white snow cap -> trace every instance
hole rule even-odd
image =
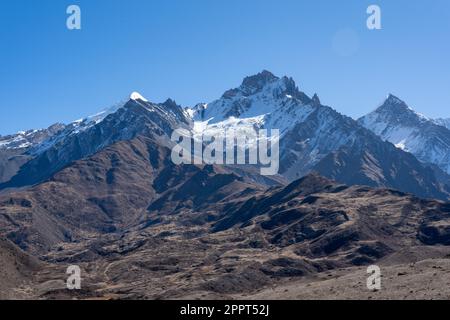
[[[130,99],[135,100],[141,100],[147,102],[149,101],[145,99],[142,95],[137,92],[133,92],[130,96]]]

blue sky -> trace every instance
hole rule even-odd
[[[310,95],[317,92],[323,102],[350,116],[357,117],[372,110],[391,92],[403,99],[419,112],[432,117],[450,117],[450,0],[398,0],[394,1],[336,0],[272,0],[157,0],[2,0],[0,7],[0,134],[14,133],[19,130],[45,127],[58,121],[69,122],[94,113],[128,96],[133,91],[138,91],[151,101],[161,102],[170,97],[185,106],[217,99],[225,90],[239,85],[243,77],[267,69],[278,75],[292,76],[302,91]],[[82,12],[82,30],[70,31],[66,28],[66,8],[71,4],[80,5]],[[371,31],[366,28],[366,8],[371,4],[378,4],[382,11],[382,30]],[[349,55],[342,56],[336,48],[344,48],[353,47]]]

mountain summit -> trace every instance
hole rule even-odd
[[[259,117],[270,114],[273,116],[280,113],[280,108],[287,109],[292,109],[310,104],[312,100],[304,93],[299,90],[295,82],[292,78],[284,77],[280,78],[265,70],[257,74],[245,78],[239,87],[226,91],[221,98],[206,105],[199,105],[189,110],[195,121],[207,121],[210,123],[215,123],[231,118],[250,118]],[[279,121],[284,121],[291,122],[292,119],[282,119]]]
[[[420,124],[429,120],[424,116],[418,113],[408,106],[406,102],[395,96],[390,93],[383,103],[375,110],[366,116],[360,119],[362,124],[369,123],[374,121],[378,122],[382,121],[386,123],[393,124],[408,124],[412,126]],[[376,134],[380,134],[377,131]]]
[[[272,82],[279,80],[280,79],[269,71],[265,70],[263,70],[263,71],[255,75],[244,78],[244,79],[242,83],[242,87],[252,88],[259,89],[263,88],[266,85]]]
[[[359,119],[360,124],[372,131],[383,139],[392,143],[399,148],[413,154],[420,160],[425,163],[436,165],[445,172],[450,173],[450,130],[438,124],[433,120],[429,119],[410,108],[405,102],[394,96],[390,95],[382,105],[374,111]]]
[[[130,99],[133,100],[140,100],[146,102],[148,102],[148,100],[144,98],[141,94],[137,92],[133,92],[130,96]]]

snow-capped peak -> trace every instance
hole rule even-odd
[[[402,100],[396,96],[390,93],[387,97],[385,101],[385,104],[399,104],[406,105],[406,103]]]
[[[279,129],[282,135],[301,122],[320,104],[318,97],[314,101],[298,89],[293,79],[286,77],[280,78],[265,70],[260,73],[245,78],[240,86],[224,93],[221,98],[208,104],[198,104],[194,107],[185,110],[194,122],[194,130],[196,134],[220,131],[230,127],[236,128],[241,127],[272,129]]]
[[[413,154],[422,162],[435,164],[448,173],[450,173],[450,131],[443,127],[437,125],[435,120],[432,120],[418,113],[411,108],[403,101],[393,95],[389,95],[385,101],[379,108],[363,117],[358,120],[362,125],[376,134],[384,140],[389,141],[397,147]]]
[[[409,107],[405,102],[396,96],[392,94],[389,94],[383,102],[374,112],[380,113],[393,114],[402,114],[405,112],[414,112],[414,110]]]
[[[277,125],[287,122],[291,123],[296,120],[295,114],[299,113],[303,114],[305,110],[301,106],[313,106],[313,100],[299,90],[292,78],[284,77],[280,78],[265,70],[255,75],[251,76],[245,78],[239,87],[226,91],[220,99],[206,105],[200,104],[193,108],[186,111],[192,116],[194,121],[206,121],[210,124],[217,123],[232,118],[244,119],[265,118],[274,120],[278,118]],[[289,121],[281,121],[281,118],[289,118]]]
[[[133,100],[141,100],[145,102],[148,102],[148,100],[144,98],[141,94],[137,92],[133,92],[132,94],[131,92],[130,99]]]
[[[375,110],[363,118],[369,119],[366,118],[372,118],[376,117],[378,119],[378,123],[382,118],[385,123],[398,123],[400,122],[404,124],[417,125],[425,121],[431,120],[422,114],[417,112],[413,108],[409,107],[407,103],[396,96],[392,94],[389,94],[382,104]]]

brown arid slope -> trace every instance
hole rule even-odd
[[[336,270],[327,272],[314,279],[299,279],[274,287],[265,288],[249,295],[239,296],[239,298],[260,299],[299,300],[321,300],[325,299],[356,300],[424,300],[432,299],[437,300],[448,300],[450,296],[450,259],[428,259],[416,263],[381,266],[382,277],[380,290],[368,290],[366,284],[367,276],[367,269],[362,267]]]
[[[370,264],[381,265],[392,286],[392,295],[369,296],[375,298],[412,298],[424,296],[413,290],[408,295],[405,279],[419,278],[417,288],[423,283],[437,284],[436,277],[446,281],[445,273],[450,252],[450,203],[421,199],[416,196],[448,200],[448,175],[422,164],[413,156],[384,141],[354,121],[321,104],[317,96],[311,99],[297,89],[292,79],[277,77],[266,71],[245,79],[239,88],[228,91],[215,105],[224,117],[242,115],[242,111],[264,104],[272,110],[263,127],[268,130],[274,124],[286,124],[280,147],[280,176],[262,178],[256,166],[175,165],[171,160],[171,150],[175,143],[170,138],[175,129],[194,129],[192,115],[170,99],[161,104],[153,104],[134,92],[128,101],[101,119],[89,118],[64,126],[51,127],[54,131],[42,131],[24,150],[3,148],[0,152],[0,238],[0,255],[5,273],[0,282],[2,297],[17,298],[149,299],[271,297],[288,298],[317,298],[354,297],[360,289],[362,298],[367,298],[360,274]],[[66,286],[67,266],[78,265],[82,271],[82,290],[69,291]],[[426,296],[436,298],[449,298],[445,288],[431,287]],[[212,104],[199,110],[203,122],[204,115],[215,111]],[[10,148],[22,146],[12,137],[6,137]],[[354,285],[354,280],[360,284],[346,292],[343,287]],[[295,283],[304,295],[291,288]],[[422,266],[404,271],[412,264]]]
[[[48,181],[25,190],[11,191],[0,195],[0,232],[28,252],[39,255],[55,249],[61,243],[70,243],[112,234],[121,234],[134,227],[143,227],[164,219],[180,209],[189,210],[198,210],[208,203],[214,203],[227,197],[240,198],[243,192],[253,192],[264,188],[246,179],[242,178],[220,167],[183,165],[175,166],[170,159],[170,149],[158,146],[151,138],[138,137],[130,141],[117,143],[86,159],[77,161],[56,174]]]
[[[32,257],[19,249],[7,239],[0,238],[0,299],[21,299],[29,297],[32,290],[29,283],[33,283],[33,275],[41,269],[43,265],[37,258]]]
[[[312,174],[285,186],[266,188],[225,168],[212,166],[172,165],[168,148],[158,146],[149,138],[138,137],[128,142],[119,142],[88,158],[73,163],[55,175],[48,181],[25,190],[9,192],[0,196],[0,232],[27,252],[45,261],[45,267],[34,272],[26,297],[52,299],[81,298],[111,299],[248,298],[417,298],[450,298],[444,288],[432,287],[419,294],[421,283],[437,284],[433,277],[444,277],[450,252],[450,205],[441,201],[423,200],[398,191],[357,186],[349,187]],[[365,268],[371,264],[380,265],[389,282],[389,294],[367,292]],[[79,265],[82,271],[82,290],[69,291],[66,287],[66,268],[71,265]],[[416,288],[408,291],[409,285],[404,276],[417,279]],[[22,288],[18,281],[9,292],[16,292]]]

